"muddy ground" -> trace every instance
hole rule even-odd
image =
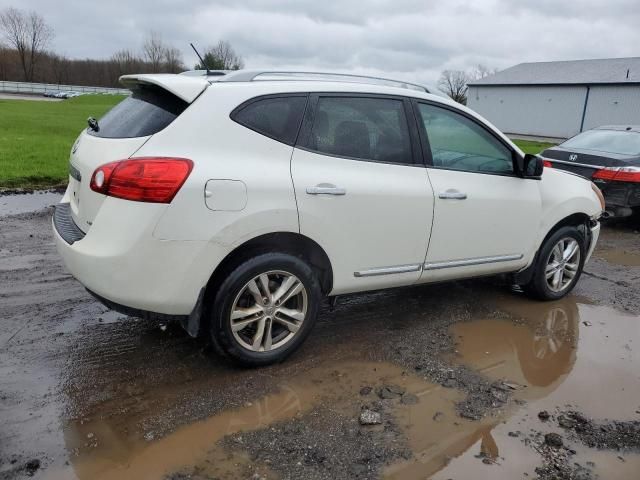
[[[302,349],[282,365],[252,370],[239,369],[215,356],[205,342],[192,339],[177,326],[127,318],[100,306],[63,268],[50,238],[50,208],[34,212],[10,195],[0,200],[0,478],[85,479],[206,479],[247,478],[332,479],[336,478],[445,479],[579,478],[635,479],[640,468],[640,226],[626,221],[605,226],[598,249],[576,289],[567,299],[549,303],[533,302],[498,280],[475,280],[341,297],[334,312],[324,306],[315,330]]]

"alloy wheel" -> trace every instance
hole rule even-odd
[[[294,275],[285,271],[270,271],[258,275],[245,284],[236,297],[232,306],[229,320],[232,333],[237,342],[245,349],[255,352],[268,352],[280,348],[292,340],[301,327],[306,317],[308,305],[308,295],[303,283]]]
[[[568,288],[578,271],[581,253],[578,241],[571,237],[565,237],[557,242],[550,253],[546,263],[545,274],[546,279],[549,289],[556,293],[561,292]]]
[[[555,355],[562,347],[567,340],[570,327],[570,323],[568,315],[564,308],[558,307],[552,309],[547,313],[543,324],[539,326],[533,338],[533,348],[535,357],[539,360],[544,360],[546,357]]]

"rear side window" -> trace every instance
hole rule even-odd
[[[108,138],[127,138],[142,137],[152,135],[160,131],[166,127],[185,110],[188,104],[174,95],[161,88],[149,86],[142,86],[133,91],[132,95],[118,104],[99,120],[99,131],[87,129],[89,134],[97,137]]]
[[[390,163],[409,164],[413,162],[409,132],[403,102],[395,99],[363,97],[339,97],[319,97],[311,134],[310,148],[322,153],[343,157],[377,161]]]
[[[289,95],[263,98],[252,101],[248,104],[240,107],[231,113],[231,118],[238,123],[250,129],[288,145],[294,145],[302,119],[307,99],[306,95],[302,96]]]

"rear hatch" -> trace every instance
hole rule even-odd
[[[78,227],[86,234],[106,196],[90,190],[90,183],[93,172],[100,166],[106,163],[130,158],[154,135],[172,123],[199,95],[208,85],[207,79],[172,75],[129,75],[120,78],[121,82],[131,90],[132,94],[114,107],[105,115],[99,119],[95,128],[89,127],[82,132],[74,144],[70,155],[69,178],[69,194],[72,218]]]

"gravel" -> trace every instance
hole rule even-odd
[[[381,414],[368,409],[366,409],[361,412],[359,419],[359,423],[362,425],[373,425],[382,424]]]
[[[381,418],[380,413],[365,409],[359,416],[348,417],[341,413],[327,408],[320,407],[289,421],[278,423],[264,429],[227,436],[222,441],[223,445],[232,450],[240,449],[248,452],[252,461],[267,465],[284,479],[324,480],[340,478],[359,479],[377,477],[384,466],[395,461],[412,458],[412,454],[397,426],[388,413]],[[381,421],[380,425],[360,425],[364,413],[367,421]]]

